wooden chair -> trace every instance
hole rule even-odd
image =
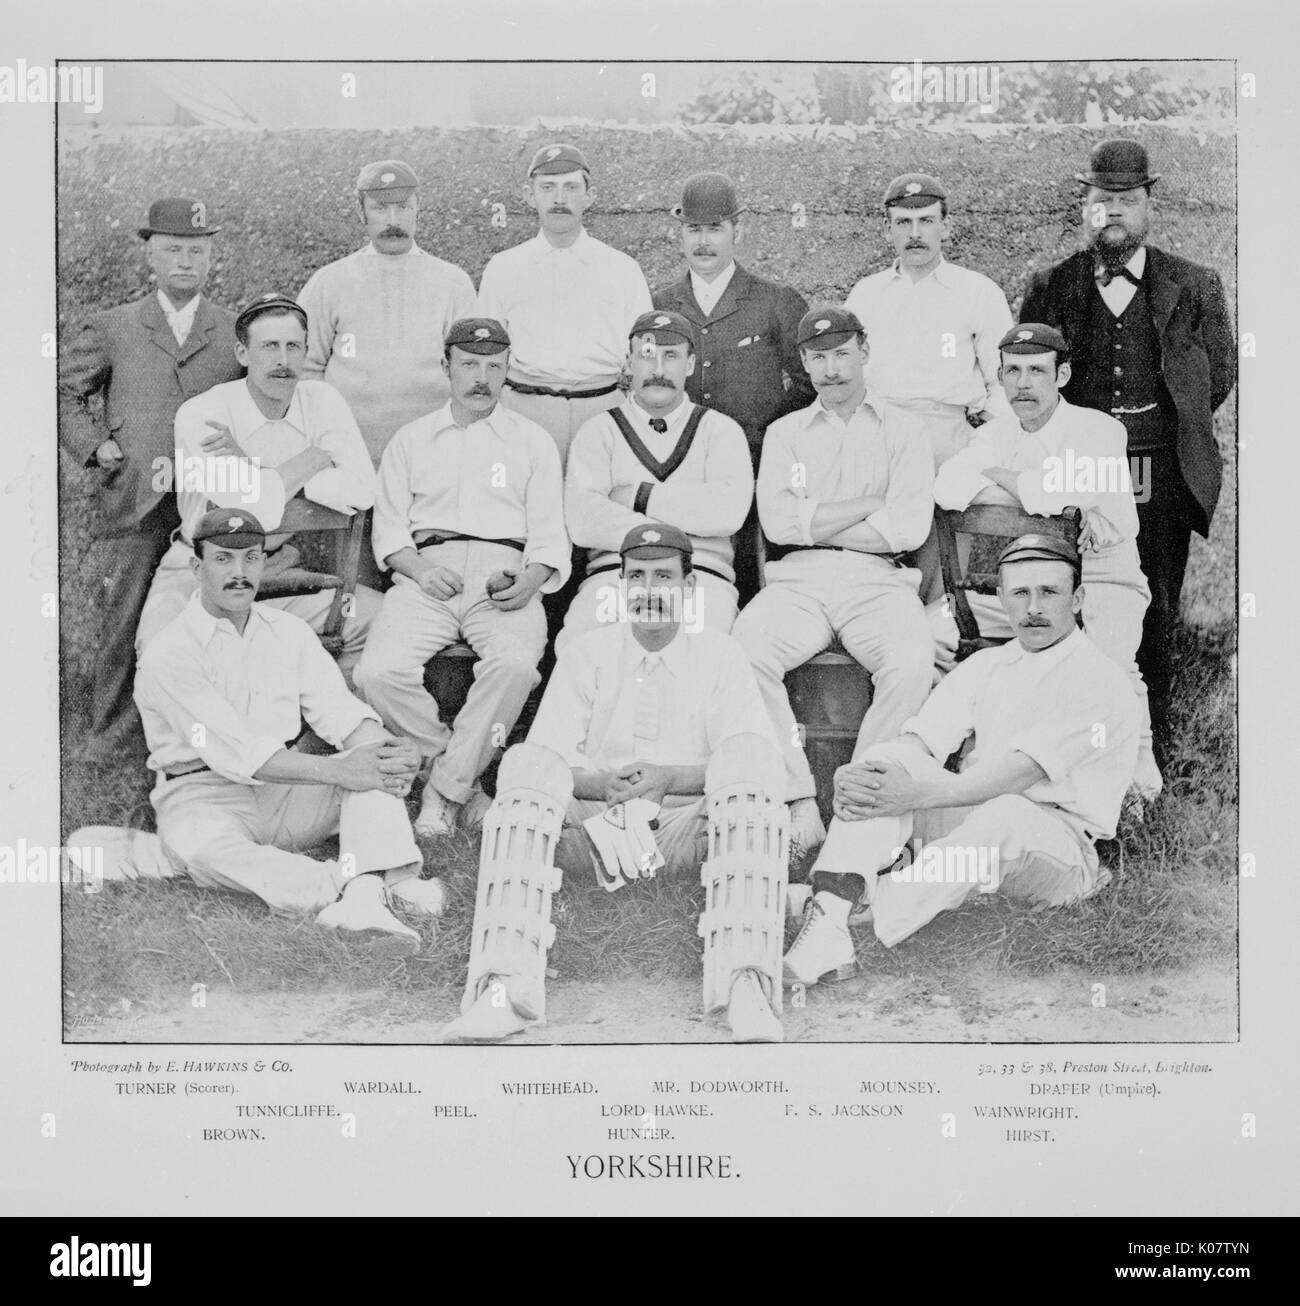
[[[935,508],[934,528],[938,543],[945,591],[950,600],[959,635],[957,658],[958,663],[978,650],[1003,643],[1005,639],[982,637],[966,596],[970,592],[991,596],[997,589],[996,559],[1011,541],[1025,534],[1054,535],[1076,548],[1080,526],[1080,510],[1071,507],[1061,516],[1047,517],[1028,514],[1016,505],[974,505],[962,511]]]
[[[349,515],[326,507],[298,495],[288,501],[280,526],[273,534],[292,533],[307,559],[312,560],[322,552],[332,555],[326,564],[333,568],[329,571],[306,565],[286,569],[267,577],[257,593],[260,600],[323,592],[332,589],[334,594],[320,639],[327,651],[336,658],[341,654],[343,642],[342,626],[357,588],[363,534],[369,511],[359,511]]]

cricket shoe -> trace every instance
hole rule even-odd
[[[438,917],[443,914],[446,904],[446,890],[440,878],[434,877],[423,879],[412,875],[386,887],[389,901],[418,916]]]
[[[431,782],[426,783],[422,796],[420,811],[413,825],[414,834],[427,838],[450,835],[454,832],[461,805],[453,802],[440,793]]]
[[[757,975],[750,968],[740,972],[734,979],[727,1011],[727,1018],[734,1042],[782,1042],[784,1038],[782,1023],[772,1009]]]
[[[797,862],[820,847],[826,840],[826,830],[814,798],[804,798],[789,803],[789,858],[792,863]]]
[[[815,894],[806,912],[801,930],[783,959],[783,983],[785,987],[811,987],[828,975],[841,980],[851,975],[857,967],[855,949],[846,924],[852,904],[847,900],[825,891]]]
[[[377,877],[365,875],[349,883],[339,899],[325,907],[316,917],[316,925],[336,931],[344,941],[364,943],[380,955],[403,956],[413,955],[420,950],[421,940],[418,932],[401,922],[387,906],[382,885]]]

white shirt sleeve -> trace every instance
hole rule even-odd
[[[787,432],[779,423],[769,427],[764,439],[756,488],[758,512],[764,535],[772,542],[779,545],[811,545],[810,522],[820,502],[797,491],[795,485],[802,485],[806,478],[798,475],[799,463]]]
[[[337,748],[342,747],[344,742],[363,721],[370,720],[383,724],[378,714],[349,691],[337,664],[310,629],[304,624],[295,629],[298,647],[299,689],[302,714],[310,727],[321,739]]]
[[[298,297],[298,303],[306,311],[308,324],[307,353],[302,375],[303,379],[318,379],[322,377],[331,358],[337,324],[332,313],[327,307],[325,296],[325,268],[316,271],[304,286]]]
[[[525,494],[526,545],[524,565],[536,563],[552,567],[555,573],[541,586],[540,593],[552,593],[562,588],[568,579],[572,564],[572,552],[565,526],[563,476],[557,447],[550,435],[539,431],[529,442],[531,468]]]
[[[197,469],[202,479],[201,497],[217,507],[244,509],[254,516],[267,532],[273,532],[281,523],[287,498],[282,479],[274,469],[262,466],[259,459],[227,455],[214,457],[203,452],[202,440],[214,432],[208,421],[232,425],[229,413],[217,410],[200,396],[197,401],[191,400],[181,406],[174,420],[174,445],[182,464],[175,467],[175,486],[182,518],[186,518],[183,497],[190,494],[186,487],[193,469]],[[238,489],[242,485],[249,486],[251,494]]]
[[[965,510],[982,490],[995,484],[982,473],[986,468],[1005,464],[1002,460],[1007,456],[996,428],[990,423],[976,430],[969,445],[955,454],[944,463],[935,475],[934,496],[936,504],[944,509]]]
[[[933,454],[927,441],[904,438],[891,431],[890,421],[887,415],[885,421],[886,446],[890,454],[889,481],[885,494],[885,506],[867,517],[866,524],[878,532],[895,552],[905,552],[919,548],[929,534],[934,510],[934,475]]]
[[[571,769],[594,769],[584,749],[594,704],[594,671],[579,641],[579,647],[570,646],[560,656],[548,681],[528,736],[529,742],[544,746],[559,754]]]
[[[333,465],[315,474],[303,486],[305,496],[322,505],[348,514],[373,507],[375,496],[375,472],[369,453],[351,411],[343,397],[327,382],[309,383],[308,393],[303,394],[311,443],[330,455]]]
[[[401,428],[383,452],[377,477],[372,532],[372,546],[377,565],[387,570],[386,558],[403,549],[416,547],[411,532],[410,513],[413,498],[407,443],[404,434],[407,428]]]
[[[983,284],[977,312],[979,325],[975,337],[976,361],[984,383],[986,398],[984,409],[991,417],[1012,416],[1012,410],[998,376],[1000,364],[999,342],[1012,325],[1013,321],[1005,295],[997,285],[989,279]]]

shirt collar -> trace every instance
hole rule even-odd
[[[689,668],[690,651],[687,647],[688,635],[684,628],[679,628],[677,635],[662,649],[655,651],[645,649],[636,638],[629,621],[621,665],[623,673],[633,671],[649,659],[659,659],[674,676],[682,676]]]
[[[1141,280],[1144,274],[1146,262],[1146,248],[1143,244],[1137,249],[1124,266],[1136,279]],[[1095,269],[1100,270],[1103,266],[1100,261],[1095,261]]]
[[[1023,661],[1037,670],[1045,672],[1065,659],[1074,655],[1082,646],[1084,632],[1076,626],[1065,638],[1050,648],[1036,652],[1025,649],[1015,637],[1004,646],[1007,650],[1007,662],[1012,663]]]
[[[912,282],[911,278],[902,270],[901,259],[896,259],[891,267],[895,278],[905,280],[912,284],[920,284],[925,281],[932,279],[944,287],[951,287],[952,283],[948,270],[950,266],[941,254],[938,264],[928,273],[917,282]]]
[[[828,409],[820,395],[803,412],[804,417],[803,424],[806,430],[818,421],[830,421],[838,423],[839,418]],[[884,405],[881,397],[868,388],[858,408],[850,417],[856,417],[863,407],[870,409],[873,416],[879,421],[883,421]]]
[[[727,268],[711,283],[704,281],[692,268],[688,271],[693,292],[698,300],[702,296],[716,302],[720,301],[735,273],[737,266],[734,257]]]
[[[170,321],[174,320],[183,323],[192,323],[197,311],[201,297],[198,293],[192,297],[186,305],[178,309],[174,307],[160,287],[156,292],[159,304],[166,318]]]
[[[571,255],[579,261],[585,264],[589,263],[593,252],[595,242],[588,234],[584,227],[580,227],[577,238],[572,245],[564,248],[553,245],[540,228],[530,242],[535,258],[540,259],[550,255]]]
[[[672,430],[683,423],[692,406],[683,392],[676,408],[664,417],[668,429]],[[650,429],[649,424],[653,416],[636,402],[635,397],[629,393],[625,405],[632,420],[646,430]]]
[[[431,415],[434,437],[447,430],[454,429],[477,435],[481,433],[479,428],[483,428],[498,439],[504,439],[506,435],[506,428],[511,419],[510,412],[499,401],[490,414],[473,422],[467,427],[460,427],[453,415],[450,400]]]
[[[266,619],[256,602],[252,607],[242,637],[229,619],[215,617],[203,606],[200,594],[197,590],[190,598],[181,618],[202,647],[206,648],[220,631],[228,633],[238,638],[248,638],[252,622],[264,623]]]
[[[301,400],[301,381],[296,385],[288,408],[282,419],[267,418],[257,405],[249,389],[247,380],[235,383],[230,415],[233,435],[238,439],[252,435],[264,425],[278,419],[291,426],[306,438],[307,428]]]

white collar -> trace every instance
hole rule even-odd
[[[702,304],[706,300],[715,305],[721,298],[734,276],[737,265],[734,257],[726,269],[711,282],[707,282],[697,274],[693,268],[689,270],[692,290],[698,302]]]
[[[237,440],[251,435],[264,425],[277,420],[287,423],[304,436],[308,436],[307,425],[302,405],[301,388],[304,383],[300,380],[295,386],[290,403],[283,417],[279,419],[267,417],[258,406],[245,380],[231,383],[235,387],[231,403],[231,415],[232,433]]]

